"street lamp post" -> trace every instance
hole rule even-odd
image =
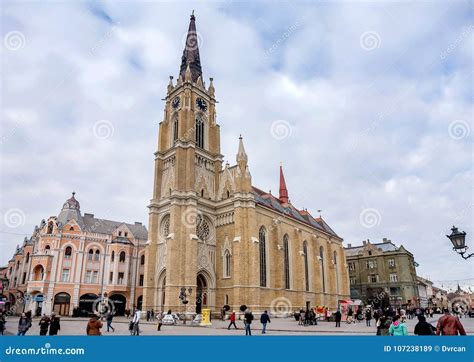
[[[183,324],[186,324],[186,306],[189,302],[187,299],[187,297],[191,295],[192,291],[192,289],[190,286],[187,291],[186,288],[187,287],[181,287],[180,291],[179,298],[182,302],[184,306],[184,319]]]
[[[474,255],[474,253],[465,256],[464,254],[467,252],[468,247],[465,242],[466,232],[460,232],[457,227],[453,226],[451,229],[452,233],[450,235],[446,235],[448,239],[449,238],[453,245],[453,250],[454,250],[459,254],[460,254],[463,259],[468,259]]]

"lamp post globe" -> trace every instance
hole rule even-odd
[[[464,255],[466,252],[468,248],[468,246],[466,246],[466,231],[460,232],[457,227],[453,226],[451,229],[451,234],[446,236],[451,242],[453,246],[453,250],[454,250],[459,254],[460,254],[463,259],[467,259],[474,255],[474,254],[470,254],[466,256]]]

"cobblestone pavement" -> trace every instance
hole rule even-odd
[[[365,321],[349,324],[342,322],[340,328],[336,328],[334,322],[321,322],[316,326],[299,326],[297,322],[292,318],[273,318],[271,323],[267,327],[267,335],[375,335],[376,330],[374,319],[371,327],[366,326]],[[233,329],[227,330],[228,321],[212,320],[212,326],[207,327],[191,326],[188,321],[188,325],[162,326],[162,330],[158,333],[156,322],[150,322],[142,321],[140,324],[141,335],[245,335],[242,321],[237,321],[238,330]],[[86,335],[87,318],[75,318],[63,317],[61,320],[61,329],[58,335]],[[103,335],[107,336],[120,335],[129,335],[128,326],[128,320],[123,317],[115,317],[113,323],[116,332],[107,332],[105,321],[102,330]],[[7,319],[6,330],[6,335],[16,334],[17,330],[18,317],[11,317]],[[466,330],[467,334],[474,334],[474,318],[463,318],[461,320]],[[32,328],[28,331],[27,335],[39,335],[39,318],[34,318]],[[254,335],[261,335],[261,325],[257,317],[252,324],[252,331]],[[407,326],[410,335],[412,335],[416,320],[407,320]],[[435,318],[428,318],[428,322],[432,323],[435,326],[440,315],[435,315]]]

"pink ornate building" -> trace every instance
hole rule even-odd
[[[141,305],[145,262],[144,250],[147,240],[147,228],[139,222],[132,224],[96,218],[93,214],[81,214],[80,205],[73,194],[64,204],[58,216],[51,216],[34,229],[33,235],[19,246],[8,264],[6,274],[8,281],[8,288],[3,291],[3,298],[7,301],[6,308],[16,313],[30,310],[35,314],[55,312],[62,315],[72,315],[75,308],[80,314],[86,314],[92,311],[100,295],[106,293],[113,302],[116,314],[123,314],[125,310]]]

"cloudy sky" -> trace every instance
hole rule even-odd
[[[98,217],[129,222],[140,221],[147,223],[147,206],[152,193],[153,153],[156,148],[158,124],[163,118],[163,99],[169,75],[177,76],[190,13],[195,9],[204,77],[214,77],[223,155],[234,164],[239,134],[243,136],[254,184],[264,190],[278,191],[278,166],[283,162],[291,203],[316,215],[319,208],[327,222],[349,243],[356,245],[367,239],[378,243],[384,236],[414,252],[419,274],[436,281],[472,279],[472,261],[465,261],[453,252],[445,235],[453,224],[468,232],[468,241],[474,248],[473,227],[473,1],[430,2],[426,1],[309,3],[262,2],[257,4],[229,0],[197,3],[140,2],[2,1],[1,144],[1,187],[0,264],[6,263],[19,243],[44,218],[57,214],[73,189],[83,212],[92,212]],[[473,279],[460,283],[474,284]]]

